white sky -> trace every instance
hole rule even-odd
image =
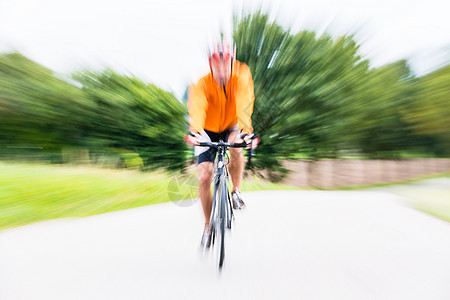
[[[321,33],[326,31],[335,36],[354,33],[357,42],[362,44],[360,53],[371,60],[373,66],[378,66],[403,58],[409,59],[415,72],[420,75],[450,61],[450,0],[382,0],[378,1],[352,0],[269,0],[264,2],[256,0],[239,1],[185,0],[0,0],[0,52],[17,50],[28,57],[60,73],[67,74],[83,67],[99,69],[103,66],[108,66],[120,72],[129,72],[146,81],[173,92],[180,98],[188,83],[198,78],[208,70],[206,51],[209,44],[216,39],[221,29],[231,34],[232,14],[234,9],[241,13],[242,8],[254,12],[260,5],[282,24],[293,28],[295,33],[306,28]]]

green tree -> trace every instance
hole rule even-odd
[[[89,127],[90,134],[101,148],[122,148],[138,152],[144,160],[144,165],[165,167],[172,169],[183,168],[185,161],[185,154],[186,148],[183,138],[187,126],[185,117],[187,109],[170,93],[164,91],[150,84],[145,83],[133,76],[123,76],[111,70],[106,70],[100,73],[95,73],[87,71],[77,74],[74,78],[82,84],[85,97],[95,104],[91,112]]]
[[[418,79],[415,86],[417,92],[411,105],[405,112],[405,116],[410,124],[415,135],[423,138],[421,139],[428,142],[426,146],[432,146],[435,153],[439,155],[450,155],[450,65],[447,65],[437,70]],[[424,136],[429,137],[424,139]]]
[[[277,158],[287,158],[301,151],[308,153],[312,158],[332,152],[342,143],[343,133],[348,132],[349,126],[355,123],[348,120],[355,115],[351,108],[358,99],[358,91],[368,73],[368,63],[357,54],[358,47],[350,35],[334,40],[326,34],[318,38],[314,32],[304,31],[297,34],[291,34],[275,23],[269,23],[267,14],[258,13],[235,19],[234,38],[239,49],[237,59],[250,65],[255,84],[255,101],[253,119],[255,131],[261,133],[262,138],[257,167],[269,166],[276,169],[279,165]]]
[[[175,169],[184,167],[186,147],[182,139],[187,126],[185,117],[186,109],[173,95],[158,88],[151,84],[147,84],[132,76],[122,76],[109,69],[98,73],[86,71],[78,73],[73,77],[79,84],[74,85],[57,77],[52,71],[36,63],[17,53],[0,55],[0,142],[2,153],[9,146],[13,146],[8,154],[17,154],[15,149],[38,148],[41,153],[58,153],[55,162],[62,162],[61,151],[65,148],[77,148],[88,149],[91,153],[132,152],[139,153],[146,167],[163,167]],[[121,157],[135,157],[127,154]]]
[[[81,145],[85,142],[75,129],[83,124],[79,117],[85,111],[90,111],[79,89],[63,80],[57,78],[52,71],[36,63],[17,53],[0,55],[0,121],[1,126],[0,141],[3,145],[30,146],[40,146],[46,151],[59,149],[64,145]]]

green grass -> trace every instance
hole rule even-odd
[[[251,177],[253,178],[248,178],[242,182],[241,187],[242,191],[249,191],[268,190],[301,190],[302,188],[294,186],[282,184],[274,183],[256,178]]]
[[[175,173],[170,174],[162,172],[145,173],[134,171],[102,169],[90,167],[83,167],[44,165],[37,165],[10,163],[0,163],[0,230],[50,219],[69,217],[81,217],[158,203],[189,198],[197,195],[197,180],[194,174],[186,176]],[[413,207],[439,217],[450,222],[450,191],[411,190]],[[296,187],[271,183],[253,177],[245,180],[242,184],[242,191],[300,189]],[[409,180],[395,183],[407,184],[420,180],[450,175],[447,173],[421,177],[415,180]],[[394,186],[390,183],[370,186],[371,187]],[[357,186],[344,189],[359,189],[368,187]]]
[[[450,222],[450,190],[415,190],[413,195],[408,195],[412,201],[411,206],[417,209],[437,217],[443,220]]]
[[[175,200],[179,200],[196,196],[197,181],[194,176],[182,176],[176,173],[171,174],[162,172],[145,173],[134,171],[114,170],[89,167],[58,166],[52,165],[36,165],[12,163],[0,163],[0,230],[49,219],[68,217],[81,217]],[[242,190],[280,189],[294,188],[277,184],[268,183],[258,180],[246,180],[242,186]]]

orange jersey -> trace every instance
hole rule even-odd
[[[236,61],[229,83],[224,88],[219,86],[210,73],[199,80],[197,84],[190,85],[188,99],[188,107],[190,119],[190,130],[196,132],[200,132],[204,129],[217,133],[222,132],[236,125],[245,133],[249,133],[253,131],[251,117],[253,111],[254,95],[253,81],[249,67],[246,64]]]

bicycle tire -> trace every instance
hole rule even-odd
[[[216,181],[216,183],[214,183],[214,190],[212,202],[213,202],[211,212],[210,222],[213,226],[213,228],[211,236],[211,246],[215,245],[216,235],[216,229],[218,224],[217,220],[218,216],[217,207],[217,200],[219,192],[219,185]],[[206,245],[204,245],[203,249],[203,253],[205,253],[207,249]]]
[[[227,209],[226,210],[227,216],[226,221],[227,219],[227,228],[231,230],[232,224],[231,225],[233,218],[233,213],[231,201],[231,197],[229,192],[228,191],[226,195],[227,199],[226,205]]]
[[[218,233],[217,240],[219,244],[218,247],[218,264],[219,268],[222,268],[224,260],[225,254],[225,232],[226,212],[225,201],[227,201],[226,194],[227,192],[226,187],[226,183],[223,182],[224,179],[222,177],[220,184],[219,199],[218,214],[219,220]]]

